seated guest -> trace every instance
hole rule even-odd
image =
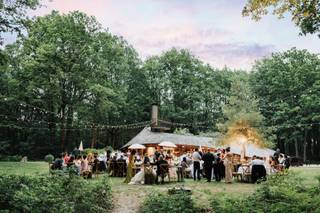
[[[62,158],[63,154],[59,154],[59,155],[55,160],[51,168],[54,169],[56,169],[61,170],[63,165],[63,159]]]
[[[96,154],[94,154],[92,166],[92,171],[93,173],[97,173],[99,168],[99,164],[98,155]]]
[[[150,159],[147,154],[147,152],[144,156],[143,163],[144,165],[150,163]]]
[[[264,160],[263,162],[262,158],[261,158],[254,156],[254,160],[252,160],[251,165],[251,177],[252,183],[258,182],[256,181],[260,179],[265,180],[266,178],[266,169],[264,165]]]
[[[251,166],[254,165],[264,165],[265,163],[263,160],[255,155],[252,157],[252,160],[250,164]]]
[[[64,153],[63,161],[65,165],[67,165],[67,161],[68,162],[70,158],[67,152]]]
[[[160,155],[159,160],[154,164],[157,166],[157,170],[156,175],[157,173],[156,181],[157,185],[159,183],[158,180],[159,175],[161,178],[161,183],[164,183],[164,179],[167,174],[168,174],[169,170],[169,166],[167,161],[165,160],[164,159],[162,155]]]
[[[74,165],[74,161],[75,159],[73,155],[72,155],[67,162],[68,163],[66,163],[68,168],[73,165]]]
[[[110,166],[110,175],[112,176],[116,176],[118,170],[117,157],[115,154],[112,158]]]
[[[121,177],[123,177],[126,171],[126,161],[123,156],[124,155],[120,155],[120,157],[117,161],[117,168],[118,170],[116,176]]]
[[[92,176],[92,174],[90,166],[88,161],[87,156],[83,156],[83,159],[81,163],[81,175],[85,178],[91,178]]]
[[[77,170],[77,174],[80,175],[81,171],[81,164],[82,160],[81,162],[81,157],[79,154],[76,158],[75,162],[74,160],[74,165],[75,165]]]
[[[88,156],[84,155],[82,160],[81,163],[81,174],[84,172],[89,170],[89,166],[88,162],[87,157]]]
[[[106,165],[106,161],[107,159],[105,154],[100,154],[97,159],[99,160],[99,171],[106,171],[107,167]]]

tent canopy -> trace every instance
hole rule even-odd
[[[144,145],[138,144],[133,144],[129,146],[128,149],[145,149],[146,147]]]
[[[169,141],[164,141],[159,144],[158,145],[160,146],[173,148],[178,147],[176,145]]]

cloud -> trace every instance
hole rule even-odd
[[[268,56],[277,49],[272,45],[260,45],[256,43],[214,43],[207,45],[201,45],[193,52],[197,55],[204,60],[215,66],[220,67],[227,65],[228,67],[240,69],[250,69],[253,64],[255,60]]]
[[[70,11],[77,10],[84,12],[89,15],[94,15],[104,28],[108,29],[112,33],[121,36],[129,42],[138,52],[142,58],[161,53],[174,47],[188,49],[205,62],[217,67],[222,67],[226,65],[233,68],[249,69],[255,60],[268,55],[273,51],[282,51],[289,49],[293,46],[303,49],[304,48],[316,53],[320,51],[319,40],[316,36],[312,37],[310,36],[298,37],[298,30],[294,25],[290,19],[279,20],[271,15],[263,18],[260,22],[255,22],[248,18],[243,18],[241,12],[246,0],[233,0],[231,1],[221,0],[110,0],[56,0],[43,3],[47,6],[31,13],[33,14],[42,15],[50,13],[51,10],[57,10],[66,13]]]
[[[128,38],[133,45],[138,51],[143,58],[145,58],[152,55],[159,54],[174,47],[181,49],[189,49],[194,54],[206,63],[207,63],[220,68],[228,64],[228,67],[240,69],[250,69],[250,68],[255,60],[270,55],[276,48],[272,45],[263,45],[252,42],[240,42],[232,41],[233,32],[226,31],[222,29],[212,28],[203,28],[190,26],[189,25],[176,27],[158,28],[145,29],[145,30],[134,35],[129,36]]]

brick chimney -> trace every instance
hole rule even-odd
[[[157,104],[152,104],[151,119],[151,127],[157,127],[158,125],[158,108],[159,108]]]

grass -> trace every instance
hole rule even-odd
[[[3,174],[7,174],[26,175],[33,175],[44,174],[48,174],[49,170],[48,164],[44,162],[28,162],[24,163],[20,162],[0,162],[0,175]]]
[[[203,179],[199,182],[188,179],[183,183],[172,183],[161,185],[130,185],[123,183],[124,178],[110,178],[110,182],[112,187],[114,198],[117,210],[113,212],[126,212],[138,209],[141,203],[150,192],[159,191],[166,192],[168,188],[184,186],[191,189],[193,198],[196,202],[196,204],[200,204],[203,206],[208,206],[208,195],[215,195],[223,193],[232,195],[233,196],[245,196],[254,192],[260,185],[233,182],[233,184],[226,184],[223,182],[218,183],[214,182],[208,183]],[[15,162],[0,162],[0,174],[34,175],[43,174],[48,174],[48,164],[44,162],[29,162],[25,163]],[[294,171],[299,177],[303,178],[306,185],[312,185],[317,183],[315,177],[320,176],[320,167],[297,167],[289,169]]]

